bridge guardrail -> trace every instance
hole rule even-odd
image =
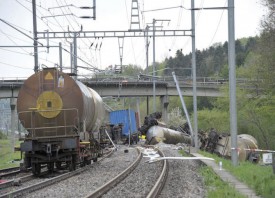
[[[148,82],[152,83],[154,81],[153,80],[152,76],[141,76],[143,77],[137,76],[136,77],[130,76],[110,76],[98,77],[98,76],[91,78],[84,77],[86,78],[81,77],[77,80],[79,80],[84,83],[100,83],[104,82],[109,83],[128,83],[137,82],[135,83],[142,82]],[[197,77],[197,85],[219,85],[228,83],[228,79],[221,78],[217,77]],[[25,77],[0,77],[0,85],[21,85],[27,78]],[[264,81],[260,79],[236,78],[237,84],[255,84]],[[156,76],[155,79],[156,79],[156,83],[162,82],[163,83],[174,84],[173,77],[171,76]],[[193,82],[193,79],[189,77],[185,77],[179,76],[177,78],[180,84],[188,85],[192,86]]]

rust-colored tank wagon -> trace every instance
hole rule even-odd
[[[93,130],[94,131],[98,131],[104,119],[104,106],[101,97],[93,90],[82,83],[73,79],[70,76],[55,69],[44,69],[44,70],[33,75],[26,80],[19,93],[17,103],[17,110],[19,117],[19,119],[24,127],[30,132],[32,137],[58,136],[71,135],[75,135],[73,128],[85,125],[87,131]]]
[[[30,76],[24,83],[19,93],[17,103],[17,110],[19,119],[21,123],[29,133],[26,137],[25,141],[21,145],[21,151],[25,152],[25,163],[26,167],[34,166],[33,170],[34,174],[39,174],[41,163],[47,163],[52,170],[54,162],[58,167],[63,162],[67,162],[74,167],[78,159],[80,150],[80,142],[85,142],[86,145],[92,138],[92,134],[99,131],[105,116],[105,109],[101,97],[92,89],[86,86],[81,82],[74,79],[68,75],[53,68],[47,68]]]

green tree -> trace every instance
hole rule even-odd
[[[123,76],[124,75],[133,76],[137,76],[138,74],[143,72],[143,69],[141,67],[134,65],[130,65],[132,64],[125,66],[124,67],[122,71]]]

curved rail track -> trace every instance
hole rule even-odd
[[[45,182],[40,179],[37,185],[0,196],[1,197],[26,197],[30,198],[41,197],[58,197],[62,198],[77,197],[100,197],[104,198],[123,197],[188,197],[193,196],[200,197],[204,197],[205,191],[201,179],[197,170],[200,164],[193,160],[169,160],[169,172],[168,169],[168,160],[163,160],[159,161],[152,158],[147,158],[152,156],[150,152],[145,152],[134,147],[122,146],[118,146],[117,150],[112,156],[99,161],[91,166],[87,166],[81,169],[77,169],[76,171],[57,176],[51,179],[47,178]],[[164,146],[158,146],[158,151],[160,156],[179,156],[178,150],[171,146],[164,145]],[[157,149],[151,149],[156,153]],[[154,162],[152,163],[145,163],[147,162]]]
[[[145,165],[141,163],[142,156],[143,156],[141,151],[139,149],[139,154],[137,158],[127,169],[105,184],[90,194],[85,197],[86,198],[95,198],[105,196],[103,195],[109,191],[110,191],[127,177],[135,177],[131,175],[133,171],[134,171],[137,166],[141,166]],[[154,185],[149,191],[149,192],[146,197],[150,198],[155,197],[161,192],[166,180],[168,171],[168,164],[166,160],[164,160],[160,163],[162,163],[162,168],[160,172],[161,172]],[[158,154],[159,152],[160,156],[164,156],[163,152],[159,150],[158,149]],[[144,178],[145,181],[148,178]]]

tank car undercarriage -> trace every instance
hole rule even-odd
[[[64,169],[69,169],[69,171],[75,170],[77,165],[83,166],[91,164],[92,159],[95,163],[98,157],[102,156],[102,150],[99,144],[96,140],[92,139],[88,142],[79,142],[79,137],[63,138],[52,138],[48,137],[50,138],[35,140],[31,139],[25,140],[25,142],[21,144],[21,151],[24,152],[24,163],[21,169],[25,170],[31,167],[34,175],[39,176],[41,172],[41,167],[46,164],[49,172],[53,172],[55,167],[59,170]]]

